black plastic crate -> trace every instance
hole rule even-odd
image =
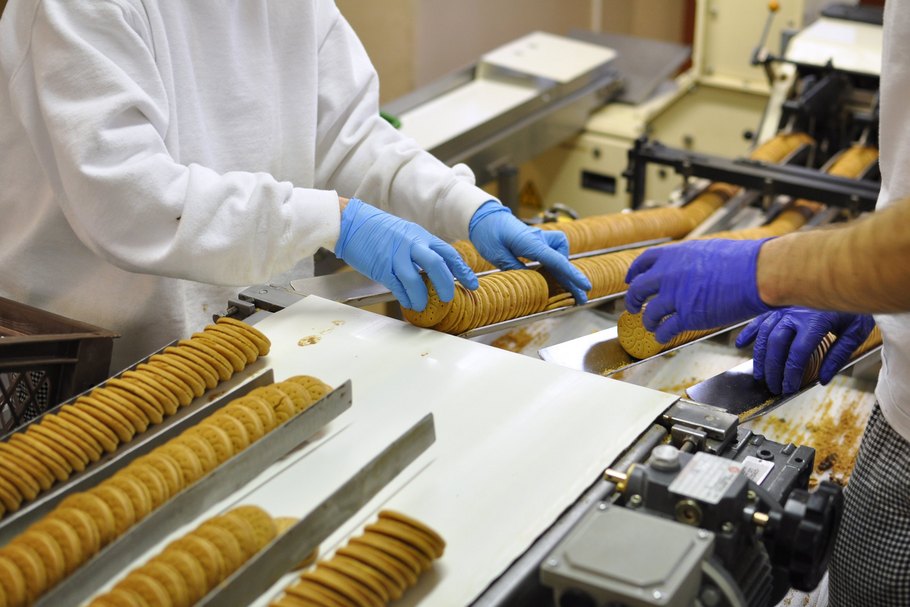
[[[105,380],[109,375],[113,343],[116,333],[0,297],[0,431],[6,432],[37,416],[61,402]]]

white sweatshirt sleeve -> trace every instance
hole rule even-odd
[[[320,19],[326,31],[319,48],[319,93],[317,154],[321,159],[316,175],[317,187],[333,187],[346,196],[355,196],[394,214],[419,223],[438,236],[450,240],[467,238],[470,218],[479,206],[493,197],[474,185],[474,176],[465,165],[450,168],[419,147],[415,141],[398,132],[379,115],[378,98],[378,78],[362,45],[347,22],[330,1],[322,1],[324,12]]]
[[[219,174],[201,165],[176,163],[165,146],[164,135],[169,127],[169,104],[139,12],[107,0],[46,0],[37,4],[29,57],[11,77],[10,88],[14,109],[26,128],[40,162],[75,233],[94,252],[123,269],[225,285],[243,285],[259,282],[288,269],[321,246],[332,247],[338,235],[338,202],[336,192],[298,188],[264,173],[230,172]]]

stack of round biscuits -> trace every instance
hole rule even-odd
[[[210,416],[139,458],[93,488],[68,495],[56,508],[0,549],[0,592],[4,593],[10,605],[29,605],[62,579],[175,495],[292,417],[306,410],[330,390],[328,385],[314,377],[301,375],[278,383],[254,389],[246,395],[233,400]]]
[[[188,607],[196,603],[274,539],[278,532],[276,523],[268,513],[256,506],[241,506],[208,520],[192,531],[167,545],[164,550],[141,566],[133,569],[109,591],[94,598],[89,605],[93,607],[153,606],[160,607]]]
[[[269,351],[270,343],[267,337],[246,323],[228,318],[223,318],[175,346],[166,349],[135,368],[110,379],[98,388],[53,412],[44,415],[0,444],[0,515],[17,510],[26,502],[35,500],[39,494],[50,489],[55,483],[65,481],[75,472],[82,472],[105,453],[111,453],[153,424],[158,424],[194,399]]]
[[[333,606],[346,605],[381,607],[401,597],[407,589],[417,583],[419,575],[432,567],[433,561],[443,555],[445,547],[444,539],[431,528],[412,518],[394,511],[383,510],[376,522],[366,527],[362,535],[352,538],[329,559],[317,562],[316,568],[301,574],[299,581],[285,589],[285,594],[271,603],[269,607],[297,607],[317,605]]]

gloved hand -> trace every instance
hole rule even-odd
[[[750,318],[770,309],[759,297],[756,280],[756,271],[759,249],[765,241],[711,239],[651,248],[642,253],[632,264],[625,279],[629,286],[625,299],[627,310],[636,314],[647,301],[642,319],[645,329],[654,332],[658,342],[667,343],[676,335],[684,331],[719,327]]]
[[[454,296],[454,277],[469,289],[477,289],[477,278],[455,249],[420,226],[387,213],[356,198],[351,198],[341,214],[340,234],[335,249],[335,254],[355,269],[386,286],[403,306],[422,312],[428,304],[428,290],[420,274],[420,267],[425,271],[442,301],[450,301]]]
[[[753,372],[756,380],[764,380],[774,394],[791,393],[799,390],[805,370],[814,351],[829,332],[833,333],[838,337],[824,356],[819,372],[819,381],[826,385],[849,360],[857,347],[863,343],[875,325],[872,316],[846,313],[820,311],[797,307],[788,307],[766,313],[753,320],[737,337],[736,347],[744,347],[754,340],[753,359]]]
[[[569,244],[564,233],[557,231],[544,231],[529,227],[516,218],[508,208],[495,201],[487,201],[474,213],[469,225],[470,239],[480,254],[491,263],[504,270],[520,269],[525,267],[518,257],[540,262],[542,266],[550,272],[557,281],[573,295],[577,303],[582,304],[587,301],[586,291],[592,289],[588,278],[568,260]]]

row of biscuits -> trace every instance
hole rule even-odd
[[[297,582],[286,588],[284,594],[271,603],[269,607],[289,607],[354,605],[359,606],[380,607],[400,598],[406,590],[416,584],[420,575],[432,567],[433,561],[442,557],[446,544],[442,537],[434,530],[416,519],[395,511],[382,510],[377,521],[365,527],[363,534],[352,538],[330,558],[317,562],[315,569],[302,573]]]
[[[565,233],[569,242],[570,254],[596,250],[614,246],[663,238],[681,239],[722,206],[740,190],[737,186],[721,183],[714,183],[687,205],[680,207],[666,207],[593,216],[571,221],[548,223],[537,226],[544,230],[557,230]],[[757,147],[750,155],[750,159],[772,163],[781,162],[799,148],[813,144],[812,138],[803,133],[780,134]],[[458,241],[452,244],[469,266],[478,273],[495,269],[490,263],[483,259],[469,241]]]
[[[221,409],[135,461],[91,489],[70,494],[53,510],[0,549],[0,596],[11,606],[29,605],[62,579],[175,495],[274,429],[284,421],[310,407],[331,388],[311,376],[296,376],[285,381],[255,389],[245,396],[231,401]]]
[[[715,331],[719,328],[684,332],[674,337],[666,344],[658,342],[654,334],[643,327],[641,313],[635,314],[624,312],[620,317],[618,327],[618,335],[621,346],[632,356],[640,359],[649,357],[695,340]],[[817,203],[804,200],[798,200],[767,225],[756,228],[713,234],[705,238],[748,239],[758,239],[781,235],[800,229],[819,207]],[[860,177],[878,161],[878,152],[875,147],[864,145],[855,145],[839,154],[827,169],[828,174],[851,178]],[[814,379],[817,369],[809,378]]]
[[[210,518],[190,532],[171,542],[159,553],[140,566],[133,568],[107,592],[99,595],[90,602],[90,607],[156,606],[167,607],[188,607],[196,603],[273,540],[281,530],[277,521],[261,508],[254,506],[239,506],[223,514]]]
[[[0,515],[18,510],[24,502],[30,502],[59,482],[65,481],[75,472],[82,472],[105,453],[111,453],[153,424],[158,424],[191,401],[269,351],[270,344],[267,338],[251,326],[233,319],[222,319],[189,338],[151,357],[147,362],[110,379],[103,385],[54,412],[45,414],[22,431],[14,432],[7,441],[0,443]]]

